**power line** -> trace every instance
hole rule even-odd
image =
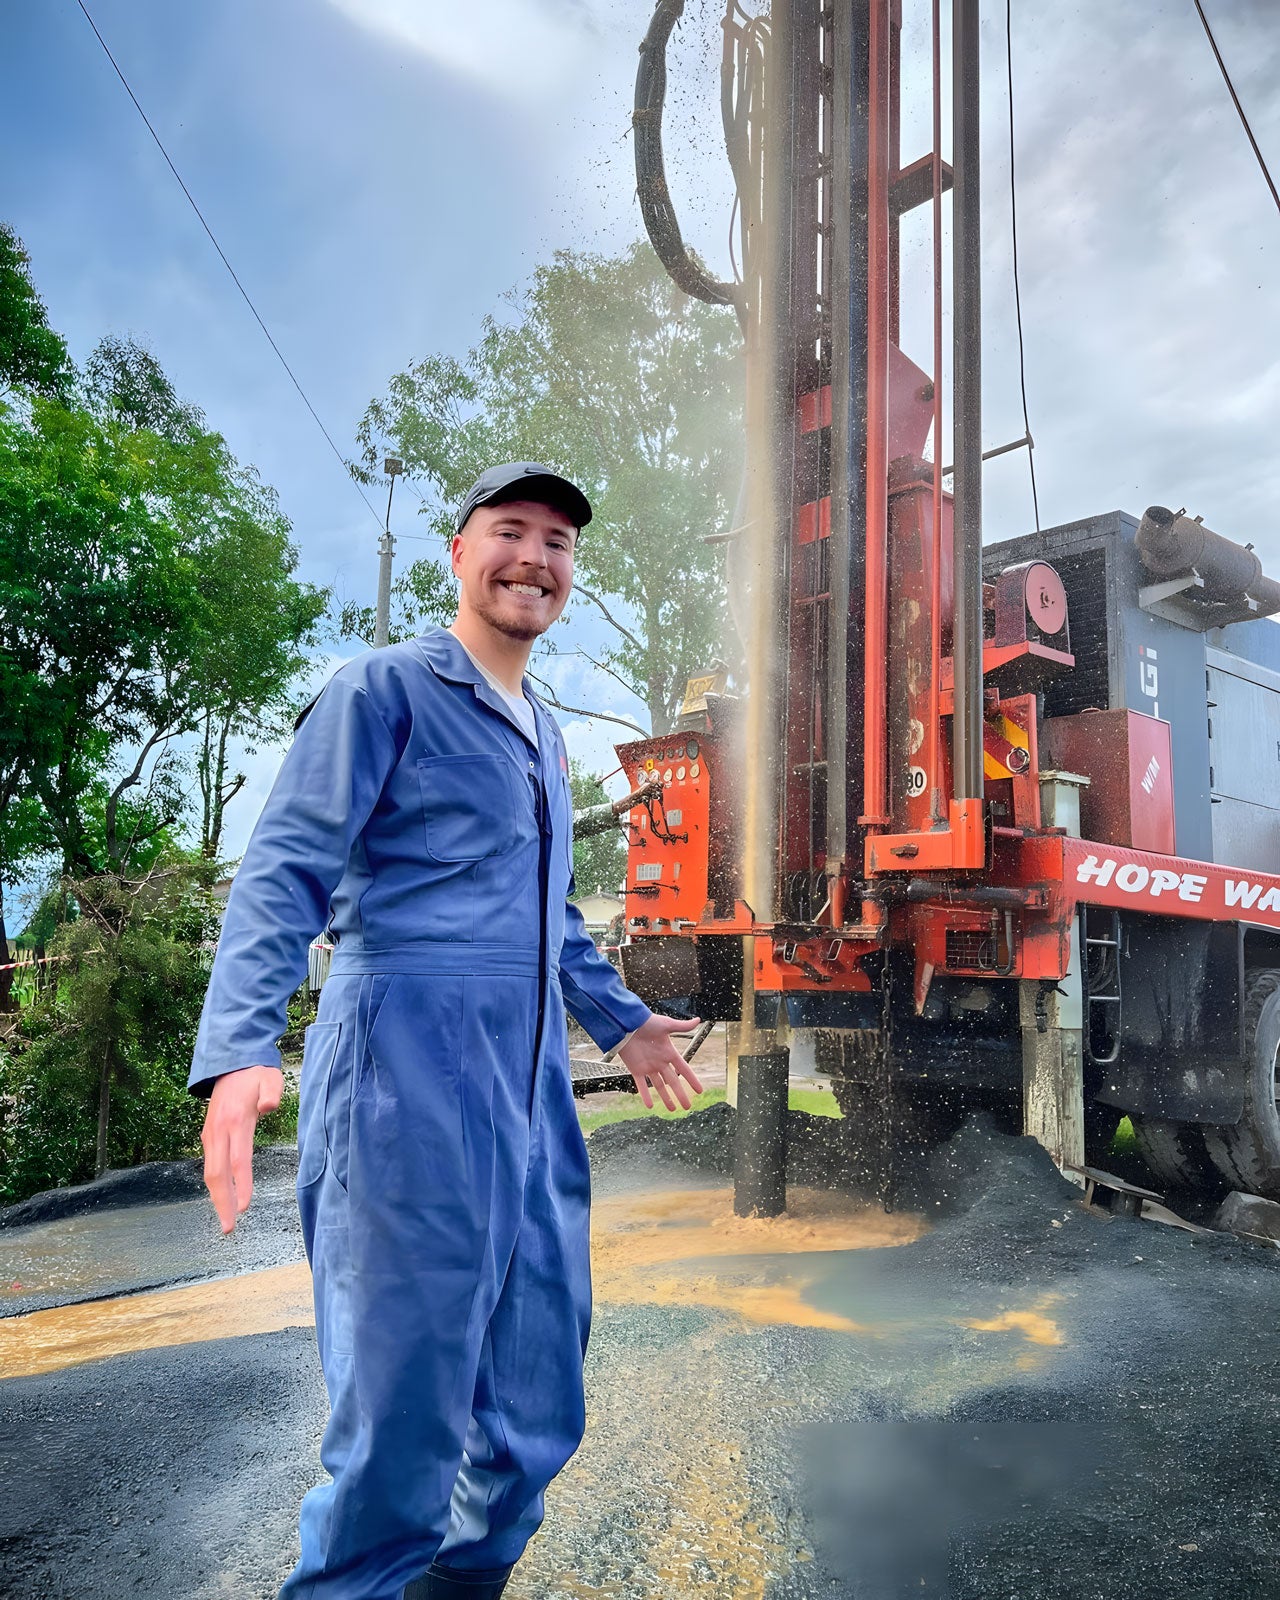
[[[353,486],[381,531],[382,521],[359,485],[350,475],[346,462],[238,276],[138,99],[87,8],[84,0],[76,1],[120,81],[240,294],[342,468],[344,476]]]
[[[1025,362],[1018,261],[1015,161],[1013,69],[1011,35],[1011,0],[1006,0],[1006,35],[1009,115],[1009,153],[1012,266],[1018,345],[1021,395],[1036,533],[1041,529],[1034,461],[1034,445],[1029,423],[1025,371]]]
[[[1245,112],[1237,94],[1200,1],[1194,0],[1195,7],[1227,88],[1276,206],[1280,211],[1280,195],[1268,169],[1267,164],[1254,135]]]

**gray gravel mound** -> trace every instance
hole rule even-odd
[[[120,1207],[191,1198],[203,1189],[199,1164],[195,1159],[175,1162],[154,1162],[135,1168],[107,1172],[104,1176],[86,1183],[39,1192],[25,1200],[0,1210],[0,1229],[58,1220],[105,1207]]]
[[[592,1133],[589,1146],[593,1168],[609,1166],[628,1156],[634,1155],[669,1165],[683,1166],[702,1172],[723,1175],[732,1171],[732,1131],[734,1112],[726,1103],[721,1102],[672,1121],[651,1117],[603,1125]]]
[[[573,1600],[592,1592],[624,1600],[685,1600],[746,1594],[782,1600],[1280,1600],[1280,1345],[1280,1255],[1269,1248],[1086,1211],[1037,1145],[975,1118],[925,1163],[902,1163],[895,1204],[927,1214],[934,1227],[910,1245],[786,1256],[761,1253],[718,1268],[742,1285],[802,1278],[804,1303],[850,1324],[754,1323],[698,1298],[704,1263],[689,1263],[689,1298],[598,1304],[588,1367],[590,1425],[583,1449],[549,1496],[550,1518],[511,1585],[512,1599]],[[315,1479],[324,1397],[310,1329],[134,1353],[4,1385],[0,1419],[0,1591],[7,1600],[269,1600],[293,1558],[297,1501]],[[154,1211],[124,1208],[62,1225],[101,1276],[113,1250],[131,1271],[141,1235],[163,1233],[146,1269],[241,1271],[301,1254],[286,1151],[259,1154],[259,1178],[278,1168],[231,1239],[222,1239],[202,1198]],[[677,1122],[646,1121],[600,1128],[589,1141],[594,1177],[601,1185],[723,1183],[731,1169],[733,1111],[721,1104]],[[848,1167],[850,1125],[791,1114],[791,1182],[817,1185]],[[16,1231],[0,1242],[13,1254],[25,1241]]]
[[[0,1229],[59,1220],[105,1207],[118,1208],[183,1200],[204,1195],[201,1161],[195,1159],[170,1162],[152,1162],[133,1168],[111,1171],[90,1182],[43,1191],[13,1205],[0,1208]],[[255,1180],[262,1181],[296,1174],[297,1153],[293,1146],[271,1146],[254,1152]]]
[[[6,1600],[124,1600],[124,1596],[250,1600],[272,1597],[297,1555],[295,1520],[302,1494],[320,1475],[316,1448],[326,1409],[311,1329],[292,1329],[272,1334],[128,1354],[41,1377],[8,1380],[0,1413],[0,1590]]]
[[[1047,1153],[1031,1138],[1002,1135],[987,1116],[979,1114],[971,1118],[951,1140],[933,1150],[924,1164],[904,1162],[890,1175],[894,1210],[923,1210],[935,1216],[955,1217],[982,1203],[1003,1207],[1005,1224],[1014,1229],[1042,1208],[1057,1209],[1079,1197],[1079,1190],[1062,1178]],[[592,1134],[590,1145],[594,1167],[614,1166],[630,1157],[723,1177],[732,1176],[735,1111],[723,1101],[677,1120],[642,1119],[603,1126]],[[880,1174],[870,1170],[866,1139],[856,1140],[844,1120],[790,1110],[787,1120],[787,1176],[789,1184],[848,1190],[876,1198],[880,1197]]]
[[[607,1166],[632,1155],[725,1178],[732,1174],[734,1110],[723,1101],[671,1122],[654,1117],[602,1126],[592,1134],[590,1144],[593,1166]],[[790,1183],[823,1188],[859,1188],[859,1174],[851,1158],[840,1119],[790,1110],[787,1121],[787,1175]]]

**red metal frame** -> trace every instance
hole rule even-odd
[[[940,0],[932,0],[932,147],[931,156],[933,276],[933,413],[932,435],[933,461],[930,615],[930,681],[926,730],[929,743],[930,809],[935,822],[941,821],[942,810],[941,641],[942,609],[941,575],[943,552],[942,431],[943,421],[942,390],[943,367],[942,264],[941,62]]]
[[[1061,841],[1061,882],[1071,905],[1086,904],[1201,920],[1240,922],[1261,927],[1280,929],[1280,876],[1172,856],[1166,856],[1065,836]]]
[[[889,7],[873,0],[869,7],[869,117],[867,201],[868,257],[866,498],[864,632],[864,814],[857,820],[868,831],[888,825],[887,750],[888,546],[888,394],[890,261],[889,256]]]

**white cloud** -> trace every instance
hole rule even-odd
[[[615,746],[620,743],[627,743],[638,737],[619,725],[597,718],[586,718],[560,723],[570,757],[583,763],[594,776],[610,775],[603,788],[610,798],[620,798],[628,793],[629,787],[624,776],[617,772],[618,762]]]
[[[574,0],[477,0],[461,5],[455,0],[330,0],[331,4],[353,22],[438,63],[446,69],[484,84],[505,98],[524,101],[549,99],[580,74],[596,31],[593,9]]]

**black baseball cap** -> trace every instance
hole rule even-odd
[[[455,531],[460,532],[474,510],[481,506],[526,500],[548,505],[562,512],[580,529],[592,520],[592,510],[588,499],[578,487],[543,464],[530,462],[516,462],[490,467],[469,490],[459,508]]]

